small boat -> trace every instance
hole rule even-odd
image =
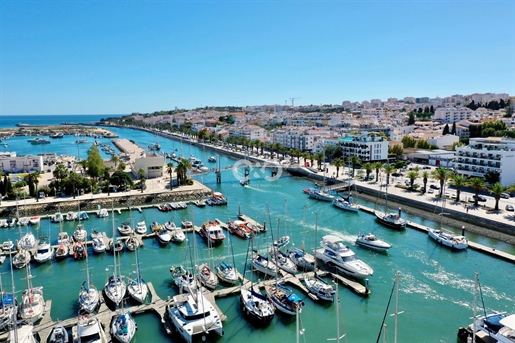
[[[60,243],[57,249],[56,248],[55,256],[58,261],[63,259],[69,255],[69,248],[68,243]]]
[[[45,138],[37,137],[36,138],[28,140],[32,145],[36,145],[49,144],[51,143],[51,141]]]
[[[270,257],[279,268],[287,272],[293,274],[297,274],[298,270],[295,264],[291,260],[287,254],[276,248],[272,248],[270,251]]]
[[[349,201],[346,200],[341,197],[336,197],[338,198],[333,199],[332,203],[334,206],[347,211],[352,212],[358,212],[359,210],[359,206],[352,201],[352,197],[349,197]]]
[[[83,144],[88,143],[88,139],[79,139],[78,141],[77,139],[75,143],[78,144]]]
[[[211,290],[214,290],[218,284],[218,280],[215,274],[210,268],[207,264],[203,263],[198,268],[198,270],[197,275],[199,280],[202,285]]]
[[[256,323],[262,325],[266,325],[270,323],[273,319],[275,315],[275,308],[271,302],[267,297],[256,291],[254,289],[251,284],[249,288],[241,287],[240,292],[240,299],[242,302],[243,312],[248,316]]]
[[[134,231],[130,225],[130,223],[128,222],[123,222],[121,226],[117,227],[118,231],[122,236],[126,236],[130,235],[134,233]]]
[[[18,249],[27,249],[27,250],[31,249],[36,245],[36,241],[35,236],[30,232],[28,232],[18,241],[17,246]]]
[[[108,213],[107,209],[101,208],[103,209],[99,209],[99,211],[97,213],[97,217],[100,218],[107,218],[109,215],[109,211]]]
[[[87,238],[87,232],[81,224],[77,225],[75,230],[73,234],[73,240],[76,242],[86,242]]]
[[[173,209],[171,205],[167,203],[163,203],[157,206],[159,210],[163,212],[167,212]]]
[[[186,238],[186,237],[182,229],[176,227],[176,228],[171,231],[170,233],[171,239],[171,241],[175,243],[182,243]]]
[[[116,236],[114,239],[109,241],[109,246],[111,251],[114,252],[119,252],[123,250],[124,246],[122,241],[118,240],[118,239]]]
[[[229,265],[222,261],[220,265],[216,266],[216,274],[220,281],[230,284],[234,284],[233,285],[237,283],[239,279],[237,272],[231,265]]]
[[[38,241],[36,252],[34,256],[34,260],[39,263],[43,263],[49,261],[53,259],[55,253],[54,250],[50,244],[49,239],[48,237],[40,237]]]
[[[195,290],[197,287],[195,276],[190,272],[185,269],[182,265],[178,266],[171,266],[170,271],[174,280],[174,282],[181,292],[186,291]]]
[[[257,250],[253,250],[254,253],[252,257],[252,264],[255,269],[267,275],[274,276],[276,276],[278,269],[277,271],[277,266],[266,257],[265,257],[260,254],[259,254]]]
[[[130,236],[125,242],[125,244],[128,250],[130,251],[134,251],[139,248],[140,243],[139,242],[134,236]]]
[[[59,232],[58,237],[58,241],[57,239],[58,244],[68,244],[72,241],[71,240],[67,232],[61,231],[63,232]]]
[[[152,151],[157,151],[161,149],[161,148],[160,144],[156,142],[157,143],[151,144],[153,145],[148,145],[148,149]]]
[[[95,317],[87,315],[80,315],[76,326],[77,338],[77,343],[106,343],[108,342],[100,320]]]
[[[73,251],[74,257],[76,260],[83,259],[87,257],[87,251],[86,247],[84,243],[80,241],[78,241],[74,243],[73,247]]]
[[[164,228],[161,228],[156,234],[158,241],[161,245],[166,245],[170,243],[171,237],[169,231]]]
[[[314,190],[309,193],[308,192],[309,197],[314,199],[324,201],[331,202],[334,200],[335,196],[326,192],[322,190]]]
[[[96,237],[94,238],[93,239],[93,245],[92,243],[93,251],[96,253],[104,253],[106,250],[106,246],[103,239],[101,239]]]
[[[299,270],[306,271],[314,271],[315,267],[315,260],[314,256],[302,250],[297,248],[293,248],[293,249],[288,250],[288,256],[297,267]]]
[[[265,290],[268,296],[276,308],[285,314],[294,315],[301,312],[304,302],[295,294],[288,288],[279,283],[273,285],[265,285]]]
[[[391,248],[391,245],[379,239],[374,235],[370,233],[366,235],[364,234],[358,235],[357,239],[356,240],[356,244],[366,247],[373,250],[381,251],[385,251]]]
[[[290,238],[289,236],[283,236],[273,242],[273,246],[277,248],[280,248],[289,244]]]
[[[12,240],[8,240],[2,243],[2,250],[8,252],[13,250],[14,248],[14,244]]]
[[[125,343],[129,343],[132,339],[137,329],[137,324],[132,316],[128,310],[115,316],[113,319],[111,326],[111,336],[115,338],[117,342]]]
[[[184,229],[189,229],[193,228],[193,223],[191,221],[184,219],[181,224]]]
[[[400,217],[400,215],[396,212],[385,213],[385,212],[376,211],[375,214],[378,221],[382,224],[389,227],[394,229],[401,230],[405,228],[408,221]]]
[[[27,226],[30,222],[30,218],[26,217],[22,217],[18,219],[17,225],[22,226]]]
[[[164,229],[164,227],[161,223],[160,225],[157,221],[154,221],[150,226],[152,232],[157,232],[161,230],[162,229]]]
[[[63,221],[64,219],[63,215],[59,212],[55,213],[51,218],[51,222],[55,223],[59,223]]]
[[[142,235],[147,233],[147,229],[145,221],[140,221],[142,222],[138,222],[136,227],[135,230],[136,233]]]
[[[226,236],[223,232],[219,224],[215,221],[211,221],[203,223],[199,232],[200,236],[206,240],[210,246],[216,245],[222,243]]]
[[[40,222],[41,217],[39,216],[34,216],[29,218],[29,223],[32,225],[38,225]]]
[[[213,192],[211,197],[206,200],[207,205],[212,206],[216,206],[227,205],[228,202],[226,198],[223,197],[222,193],[218,192]]]
[[[85,211],[81,211],[77,213],[77,219],[80,220],[87,220],[89,219],[89,215]]]
[[[428,233],[429,237],[433,239],[438,243],[445,246],[449,247],[453,249],[462,250],[468,248],[468,239],[463,236],[454,234],[454,233],[442,230],[429,228]]]
[[[206,200],[204,199],[198,199],[193,203],[198,207],[205,207],[206,205]]]
[[[51,138],[56,139],[60,138],[64,138],[64,134],[61,132],[57,133],[55,133],[50,136]]]
[[[74,211],[69,211],[66,215],[65,219],[67,220],[65,221],[73,221],[78,219],[77,213],[73,212]]]
[[[217,161],[215,156],[210,156],[207,161],[211,163],[215,163]]]
[[[30,252],[27,250],[22,248],[16,253],[12,259],[12,264],[15,268],[19,269],[23,268],[28,264],[30,263],[31,255],[30,257]]]
[[[169,221],[164,224],[165,229],[166,229],[171,232],[172,231],[176,228],[176,226],[174,222],[171,222]]]
[[[103,235],[101,231],[100,233],[97,229],[94,229],[91,234],[91,239],[95,240],[94,239],[96,238],[103,239]]]
[[[320,299],[327,301],[334,301],[334,296],[336,292],[331,285],[321,278],[315,273],[314,277],[304,277],[304,281],[310,293],[314,294],[316,296]]]
[[[228,227],[228,231],[232,234],[235,234],[244,239],[250,239],[252,235],[252,231],[248,226],[246,222],[239,220],[235,220],[227,223]]]
[[[69,341],[69,335],[66,329],[62,326],[58,325],[59,326],[54,327],[50,335],[49,343],[68,343]]]

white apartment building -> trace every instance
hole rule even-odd
[[[348,158],[355,155],[359,157],[363,162],[370,161],[376,161],[387,160],[388,156],[388,141],[383,136],[378,133],[370,132],[371,133],[355,134],[353,135],[349,134],[344,137],[340,138],[340,145],[341,143],[344,158]]]
[[[460,139],[458,135],[454,135],[449,134],[445,135],[440,135],[431,137],[427,137],[427,139],[430,144],[438,146],[441,149],[449,149],[452,145],[454,143],[459,142],[459,138]]]
[[[304,151],[313,151],[315,148],[315,144],[318,137],[323,137],[332,135],[330,131],[316,130],[298,130],[298,128],[288,128],[284,129],[275,129],[270,132],[270,143],[279,143],[286,147],[286,148],[297,149]]]
[[[26,155],[24,156],[0,156],[0,171],[11,173],[17,173],[37,171],[39,172],[43,171],[43,156]]]
[[[132,169],[133,175],[137,176],[140,169],[144,170],[146,179],[150,179],[163,176],[164,174],[164,167],[166,163],[165,158],[163,155],[152,153],[144,153],[142,156],[135,159]]]
[[[250,140],[262,139],[266,137],[266,130],[256,125],[247,125],[236,127],[236,125],[229,126],[229,132],[230,136],[234,137],[243,138]]]
[[[475,111],[472,110],[466,107],[442,107],[436,109],[434,115],[432,116],[432,120],[439,120],[445,123],[451,124],[463,120],[467,120],[475,115]]]
[[[469,146],[463,147],[456,147],[456,157],[455,164],[457,172],[468,177],[482,177],[489,172],[498,172],[500,176],[500,181],[503,186],[508,186],[515,183],[515,139],[496,137],[490,137],[488,138],[470,138]]]

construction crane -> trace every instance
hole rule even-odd
[[[294,103],[295,99],[302,99],[299,97],[293,97],[288,99],[292,100],[291,101],[291,102],[292,105],[290,106],[294,107]]]

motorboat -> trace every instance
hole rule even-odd
[[[12,240],[7,240],[2,243],[2,250],[8,252],[13,250],[14,248],[14,244]]]
[[[222,193],[218,192],[213,192],[211,197],[207,199],[206,200],[206,204],[210,206],[216,206],[227,205],[228,202],[226,198],[223,197]]]
[[[36,225],[40,224],[41,217],[39,216],[33,216],[29,218],[29,223],[32,225]]]
[[[27,232],[24,236],[23,235],[19,241],[18,240],[17,247],[19,249],[27,249],[27,250],[31,249],[36,245],[36,241],[35,237],[31,232]]]
[[[15,268],[20,269],[24,267],[28,264],[30,263],[31,256],[29,251],[25,249],[19,249],[17,253],[14,256],[12,260],[12,264]]]
[[[192,294],[186,293],[177,295],[173,297],[173,305],[167,307],[167,312],[168,316],[174,326],[186,342],[191,343],[194,337],[200,335],[204,336],[212,332],[222,337],[224,333],[221,319],[216,310],[209,300],[203,295],[201,291],[196,291]]]
[[[210,246],[216,245],[222,243],[226,237],[221,228],[219,224],[215,221],[210,221],[202,224],[201,228],[199,232],[200,236],[206,240]]]
[[[90,235],[92,240],[96,239],[94,238],[103,239],[103,233],[98,231],[97,229],[94,229]]]
[[[77,226],[73,234],[73,240],[76,242],[86,242],[87,238],[87,232],[82,225],[77,225]]]
[[[284,236],[283,236],[273,242],[273,246],[276,248],[280,248],[285,246],[289,244],[290,240],[290,237],[286,235]]]
[[[87,212],[83,211],[79,211],[77,214],[77,219],[80,220],[88,220],[89,218],[89,214],[88,216]]]
[[[290,259],[297,266],[298,270],[305,271],[314,271],[315,267],[315,260],[314,256],[298,248],[295,248],[288,250],[288,255]]]
[[[453,249],[462,250],[468,248],[468,240],[466,237],[459,235],[455,235],[454,233],[446,231],[439,229],[435,229],[429,228],[428,235],[438,243],[445,246],[449,247]]]
[[[71,241],[69,236],[67,232],[62,231],[58,233],[58,238],[57,243],[60,244],[69,244]]]
[[[217,161],[215,156],[210,156],[207,161],[210,163],[216,163],[216,161]]]
[[[43,263],[49,261],[53,259],[55,254],[54,249],[50,244],[49,239],[48,237],[40,237],[38,241],[36,252],[34,256],[34,260],[39,263]]]
[[[374,235],[370,233],[368,234],[360,234],[356,239],[356,244],[366,247],[373,250],[381,251],[385,251],[391,248],[391,245],[382,240],[379,239]]]
[[[27,226],[30,222],[30,218],[28,217],[22,217],[18,219],[17,224],[19,226]]]
[[[332,204],[336,207],[346,211],[353,212],[358,212],[359,210],[359,206],[353,202],[352,197],[349,197],[349,200],[345,200],[345,199],[341,197],[338,197],[333,199]]]
[[[136,322],[132,316],[129,311],[125,311],[118,314],[114,317],[111,326],[110,332],[112,337],[114,337],[118,342],[123,343],[129,343],[132,339],[137,329],[137,325]]]
[[[51,334],[50,333],[49,343],[68,343],[69,341],[69,335],[67,331],[63,326],[59,325],[53,328]]]
[[[242,302],[243,312],[252,320],[256,323],[262,325],[266,325],[270,323],[273,319],[275,315],[275,308],[271,302],[267,297],[256,291],[251,285],[249,288],[241,287],[240,292],[240,299]]]
[[[125,244],[128,250],[130,251],[134,251],[139,248],[140,244],[139,242],[134,236],[130,236],[125,242]]]
[[[322,238],[321,244],[322,248],[315,250],[315,257],[321,260],[328,265],[334,267],[339,271],[357,279],[364,279],[372,275],[373,275],[373,269],[364,262],[356,257],[355,253],[350,248],[344,244],[340,238],[332,235],[327,235]]]
[[[73,221],[78,219],[78,217],[77,213],[73,212],[74,211],[70,211],[66,214],[66,218],[65,216],[66,221]]]
[[[189,229],[193,228],[193,223],[191,221],[184,219],[181,223],[183,228],[185,229]]]
[[[9,336],[7,340],[7,342],[25,343],[35,343],[39,342],[35,339],[33,329],[33,325],[23,325],[19,326],[15,329],[13,328],[9,330]]]
[[[61,212],[59,212],[55,213],[52,217],[51,215],[51,222],[55,223],[59,223],[65,220],[64,219],[64,218]]]
[[[301,312],[304,302],[295,294],[288,288],[279,283],[265,286],[265,290],[268,296],[271,300],[274,306],[283,313],[291,315],[295,315]]]
[[[227,223],[228,227],[228,231],[232,234],[238,235],[240,237],[244,239],[250,239],[252,235],[252,231],[248,226],[246,222],[241,220],[235,220]]]
[[[236,269],[222,261],[215,269],[216,269],[216,274],[220,281],[233,285],[237,283],[239,279]]]
[[[107,343],[107,339],[101,323],[99,319],[95,317],[87,315],[80,315],[76,326],[77,338],[77,343]]]
[[[162,229],[164,229],[164,226],[156,221],[155,221],[151,223],[150,228],[152,232],[157,232],[161,230]]]
[[[312,198],[318,200],[324,201],[331,202],[334,200],[335,196],[326,192],[322,190],[312,190],[311,192],[307,193],[311,199]]]
[[[276,265],[266,257],[265,257],[260,254],[259,254],[257,250],[253,250],[252,263],[252,264],[255,269],[256,270],[261,272],[267,275],[274,276],[276,276],[278,270]]]
[[[395,212],[394,212],[387,213],[379,211],[375,211],[375,214],[378,221],[382,224],[391,228],[400,230],[405,229],[407,222],[408,221],[400,217],[399,213]]]
[[[123,222],[121,226],[117,227],[118,232],[123,236],[128,236],[133,234],[134,232],[129,222]]]
[[[73,248],[73,253],[74,257],[76,260],[83,259],[87,257],[87,249],[84,243],[80,241],[78,241],[74,243]]]
[[[171,237],[169,231],[164,228],[161,228],[156,234],[158,241],[161,245],[166,245],[170,243]]]
[[[124,245],[123,242],[116,237],[114,239],[110,240],[108,244],[111,251],[114,252],[119,252],[123,250],[124,249]]]
[[[204,199],[198,199],[193,203],[198,207],[205,207],[206,205],[206,200]]]
[[[203,286],[211,290],[214,290],[218,284],[218,280],[215,274],[207,264],[204,263],[197,267],[198,272],[197,273],[198,279]]]
[[[334,301],[335,289],[334,291],[333,287],[315,273],[314,277],[306,276],[304,279],[306,286],[310,293],[314,294],[316,296],[320,299],[327,301]]]
[[[179,243],[183,242],[186,238],[186,237],[182,229],[181,229],[177,227],[170,232],[171,240],[172,242]]]
[[[39,137],[37,137],[33,139],[29,139],[28,142],[29,142],[33,145],[37,145],[50,144],[51,142],[51,141],[45,138]]]
[[[163,212],[167,212],[172,210],[172,206],[171,208],[170,204],[166,203],[163,203],[157,206],[159,210]]]
[[[167,221],[164,225],[165,229],[166,229],[171,232],[172,231],[176,228],[176,226],[174,222]]]
[[[197,285],[195,277],[192,273],[186,270],[183,266],[179,265],[180,266],[171,266],[170,271],[175,283],[181,292],[184,291],[194,290],[197,289]]]
[[[138,222],[135,229],[135,233],[140,235],[145,234],[147,233],[147,229],[145,221],[140,221],[142,222]]]
[[[55,252],[55,257],[58,261],[63,259],[69,255],[69,248],[68,243],[60,243]]]
[[[291,260],[287,254],[278,249],[274,247],[270,249],[270,257],[279,268],[287,272],[292,274],[296,274],[298,271],[297,266]]]
[[[104,253],[106,250],[106,245],[103,239],[98,238],[94,238],[93,241],[92,247],[94,252],[97,253]]]
[[[97,213],[97,217],[100,218],[107,218],[109,216],[109,212],[105,208],[101,208]]]

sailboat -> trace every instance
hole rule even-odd
[[[395,319],[394,332],[394,343],[398,343],[398,335],[397,331],[398,327],[398,315],[402,313],[403,313],[403,311],[399,312],[398,309],[398,298],[399,292],[400,274],[401,273],[397,272],[388,303],[383,319],[379,333],[377,338],[376,343],[380,343],[379,342],[383,328],[386,328],[385,322],[388,312],[391,299],[395,291],[396,296],[395,297],[395,312],[393,315]]]
[[[43,317],[44,312],[45,308],[45,302],[43,296],[43,287],[39,287],[33,288],[31,280],[33,277],[30,272],[30,264],[26,264],[26,271],[27,289],[23,293],[21,301],[19,306],[20,316],[25,322],[30,323],[34,323]]]
[[[148,286],[144,279],[142,278],[139,264],[138,253],[137,249],[135,253],[136,255],[136,278],[131,280],[128,285],[128,291],[130,296],[135,300],[140,303],[144,303],[148,295]]]
[[[323,185],[321,189],[315,189],[311,190],[307,193],[309,197],[318,200],[324,201],[331,202],[334,200],[335,196],[327,192],[326,187],[326,168],[324,167]],[[324,161],[325,159],[325,154],[324,156]]]
[[[0,330],[6,328],[12,321],[16,305],[15,302],[14,293],[7,293],[3,291],[3,285],[1,281],[1,274],[0,277],[0,288],[1,286],[0,292],[1,296],[0,303]],[[12,270],[12,264],[11,266],[11,272]]]
[[[110,330],[111,334],[118,342],[125,343],[129,343],[134,336],[137,329],[137,325],[129,310],[124,312],[123,308],[113,319]]]
[[[315,258],[314,277],[305,276],[304,279],[306,286],[311,293],[315,295],[320,299],[328,301],[334,301],[334,297],[335,291],[332,286],[327,283],[327,282],[317,275],[316,260]],[[318,217],[318,213],[316,213],[315,228],[315,243],[318,239],[317,235]]]
[[[175,283],[179,289],[180,292],[187,291],[192,291],[197,289],[197,282],[192,272],[188,271],[184,266],[180,265],[178,266],[171,266],[170,271]],[[185,262],[188,257],[188,253],[190,248],[189,243],[186,250]],[[196,238],[194,234],[192,239],[196,247]]]
[[[117,258],[116,260],[117,251],[113,250],[113,260],[114,258],[113,274],[109,276],[104,288],[104,292],[107,297],[117,306],[121,303],[126,292],[126,285],[123,279],[123,276],[118,274]],[[115,236],[114,213],[114,207],[112,207],[112,226],[113,236]]]
[[[399,230],[405,229],[407,222],[405,219],[401,218],[400,208],[398,213],[396,212],[392,212],[388,213],[388,184],[386,184],[385,201],[385,206],[384,211],[374,211],[377,220],[382,224],[391,228]]]
[[[79,298],[78,300],[81,311],[88,313],[94,312],[97,308],[99,304],[99,291],[95,286],[90,279],[89,266],[89,259],[86,253],[85,259],[86,257],[86,280],[82,284],[79,293]]]
[[[335,197],[332,202],[334,206],[346,211],[353,212],[357,213],[359,211],[359,207],[352,197],[351,186],[351,182],[349,178],[349,185],[348,189],[349,193],[348,197],[344,198],[345,197]]]
[[[346,335],[347,334],[340,335],[340,316],[341,306],[339,294],[338,289],[338,284],[335,282],[336,289],[335,292],[337,300],[336,317],[336,328],[337,326],[336,338],[329,338],[326,340],[333,341],[337,341],[337,343],[339,343],[341,339],[345,337]]]
[[[198,279],[202,285],[211,290],[214,290],[218,284],[218,280],[215,273],[212,271],[210,266],[206,263],[202,263],[201,265],[197,267],[197,275]],[[212,261],[211,254],[211,246],[208,240],[208,248],[209,260]],[[195,245],[195,238],[194,241],[194,254],[196,254]]]
[[[229,248],[231,249],[231,253],[233,261],[233,265],[228,264],[223,261],[219,262],[221,263],[215,267],[217,276],[221,281],[230,284],[234,285],[238,282],[239,278],[237,271],[233,266],[235,266],[234,254],[233,249],[232,242],[229,234]]]
[[[56,252],[55,256],[57,261],[61,260],[68,256],[70,248],[69,249],[70,238],[67,232],[62,231],[62,221],[59,221],[59,226],[58,241],[57,241],[59,246],[56,250]]]

